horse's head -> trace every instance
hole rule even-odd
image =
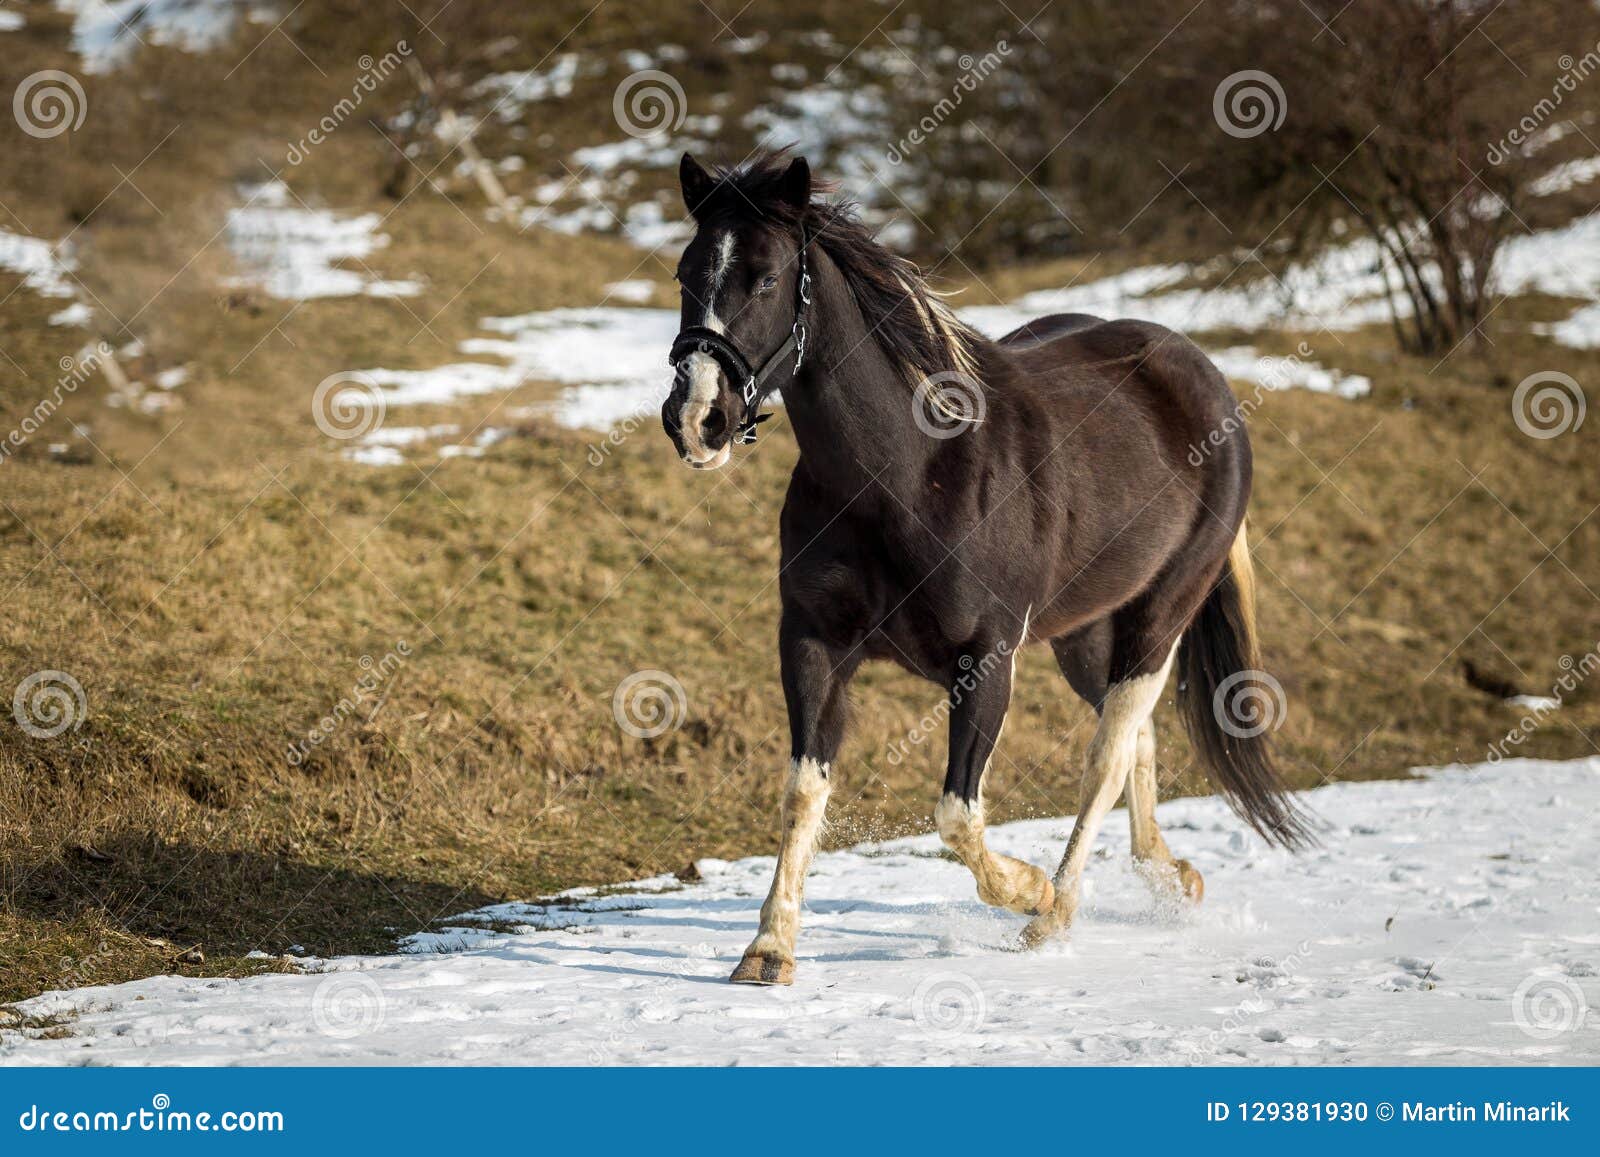
[[[681,193],[698,229],[682,256],[676,277],[681,286],[680,336],[674,347],[675,381],[661,412],[664,426],[682,460],[695,469],[716,469],[728,463],[733,442],[751,423],[764,392],[788,379],[784,369],[795,364],[791,338],[803,339],[801,220],[811,196],[811,173],[803,157],[765,171],[759,184],[746,179],[737,187],[723,175],[713,175],[686,153],[680,164]]]

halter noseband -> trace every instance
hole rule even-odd
[[[798,372],[803,363],[808,337],[807,314],[811,301],[811,283],[807,263],[808,238],[802,226],[798,262],[797,296],[794,320],[789,337],[757,367],[753,368],[741,350],[725,335],[705,326],[694,326],[681,330],[673,342],[668,361],[677,374],[683,374],[686,359],[693,353],[704,353],[715,360],[731,382],[739,383],[743,408],[733,441],[739,444],[755,444],[757,424],[771,416],[757,411],[772,389],[764,383],[782,359],[792,350],[794,354],[793,371]]]

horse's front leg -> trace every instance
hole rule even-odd
[[[943,793],[934,815],[941,839],[974,874],[979,898],[986,903],[1034,916],[1051,909],[1055,891],[1049,877],[1038,867],[991,851],[986,847],[982,781],[1000,737],[1009,707],[1015,655],[996,661],[1002,652],[998,650],[965,657],[970,666],[959,668],[952,685],[948,766]]]
[[[859,660],[850,652],[830,647],[787,610],[780,631],[780,658],[791,732],[791,761],[782,804],[780,841],[772,886],[761,910],[759,932],[729,979],[736,983],[789,985],[793,982],[795,949],[805,877],[821,828],[831,786],[830,776],[846,725],[846,685]]]

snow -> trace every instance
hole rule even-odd
[[[71,1015],[71,1035],[51,1040],[14,1030],[0,1033],[0,1062],[7,1064],[625,1064],[1592,1064],[1600,1062],[1599,879],[1592,869],[1599,847],[1600,757],[1570,762],[1514,761],[1425,772],[1419,779],[1331,784],[1305,796],[1324,824],[1321,847],[1297,857],[1263,848],[1215,797],[1169,801],[1159,812],[1170,842],[1206,875],[1207,901],[1194,911],[1160,907],[1128,865],[1126,827],[1114,813],[1088,875],[1090,890],[1070,939],[1029,954],[1013,950],[1023,918],[981,905],[968,871],[943,855],[930,835],[819,855],[809,885],[794,988],[736,988],[723,982],[752,934],[772,869],[771,857],[699,862],[699,884],[659,876],[616,890],[580,889],[544,903],[495,905],[410,939],[407,954],[320,960],[317,972],[226,980],[169,976],[43,995],[18,1006],[25,1015]],[[1068,819],[1013,823],[990,830],[995,849],[1052,867],[1062,851]]]
[[[563,53],[556,56],[546,68],[495,73],[484,77],[467,90],[467,96],[490,98],[493,102],[494,115],[504,124],[522,121],[528,104],[569,96],[582,68],[582,58],[576,53]]]
[[[93,318],[93,310],[84,302],[74,302],[50,315],[47,320],[49,325],[58,326],[82,327],[88,325]]]
[[[1533,327],[1535,332],[1551,336],[1560,344],[1575,348],[1588,349],[1600,347],[1600,303],[1582,306],[1561,322],[1547,325],[1537,325]]]
[[[22,285],[47,298],[74,298],[76,294],[72,274],[77,268],[75,260],[64,245],[56,245],[39,238],[16,234],[0,229],[0,271],[22,275]],[[92,307],[79,300],[74,300],[48,316],[47,321],[50,326],[85,327],[93,320]]]
[[[19,13],[7,10],[0,10],[0,32],[14,31],[22,29],[26,24],[25,18]]]
[[[1561,705],[1561,700],[1550,696],[1520,694],[1510,697],[1505,700],[1506,705],[1518,709],[1526,709],[1541,713],[1546,713],[1558,709]]]
[[[1151,321],[1183,333],[1274,328],[1346,330],[1389,319],[1389,307],[1381,297],[1384,285],[1375,243],[1359,242],[1326,250],[1316,260],[1293,267],[1276,277],[1244,265],[1215,287],[1165,288],[1204,270],[1186,266],[1164,265],[1136,268],[1116,276],[1066,288],[1031,292],[1008,307],[983,307],[981,328],[991,332],[1014,328],[1033,316],[1049,313],[1081,312]]]
[[[641,303],[649,300],[654,294],[657,285],[653,281],[642,279],[629,279],[608,284],[603,289],[608,298],[631,303]]]
[[[1532,196],[1542,197],[1562,193],[1600,178],[1600,156],[1577,159],[1560,164],[1530,184],[1527,190]]]
[[[102,74],[122,65],[141,43],[176,47],[188,52],[201,52],[220,44],[231,34],[241,12],[251,21],[270,23],[277,19],[277,6],[250,0],[56,0],[57,10],[73,14],[72,48],[81,56],[85,72]]]
[[[963,315],[983,332],[997,336],[1041,314],[1076,312],[1149,320],[1183,333],[1272,329],[1346,331],[1389,321],[1391,314],[1377,245],[1367,239],[1327,249],[1316,258],[1274,276],[1241,265],[1213,287],[1170,288],[1190,277],[1216,272],[1216,262],[1205,268],[1170,264],[1141,267],[1083,284],[1029,293],[1007,306],[968,308]],[[1600,289],[1600,215],[1589,215],[1559,228],[1511,237],[1498,254],[1492,275],[1494,291],[1508,295],[1540,293],[1594,300]],[[1585,348],[1600,345],[1600,307],[1588,304],[1562,323],[1539,328],[1564,344]],[[1395,303],[1403,317],[1410,309],[1402,299]]]
[[[388,236],[377,231],[381,218],[375,212],[347,218],[329,210],[308,208],[294,201],[292,192],[279,180],[242,188],[247,204],[230,210],[224,230],[228,247],[248,273],[230,280],[229,284],[260,288],[275,297],[296,301],[345,296],[399,297],[416,295],[423,287],[415,280],[385,280],[369,272],[336,267],[340,261],[363,262],[389,243]]]
[[[491,335],[467,339],[459,345],[463,354],[502,359],[498,362],[460,362],[425,370],[368,369],[360,372],[385,390],[385,407],[448,403],[463,397],[510,390],[529,380],[554,382],[567,387],[548,410],[557,423],[575,429],[608,429],[641,413],[657,411],[671,381],[665,356],[679,325],[677,310],[605,307],[571,308],[484,319],[480,326]],[[388,466],[404,460],[382,429],[367,436],[352,459]],[[370,447],[388,447],[369,454]]]
[[[1295,387],[1349,399],[1363,397],[1370,393],[1372,383],[1367,377],[1325,368],[1299,355],[1279,357],[1259,354],[1251,347],[1232,347],[1218,351],[1211,351],[1207,354],[1221,372],[1230,379],[1252,381],[1274,390]]]
[[[13,233],[0,228],[0,270],[23,276],[23,285],[45,297],[69,298],[75,295],[70,275],[77,265],[69,254],[58,252],[56,246],[42,239]]]
[[[755,108],[743,118],[744,125],[754,131],[762,148],[780,148],[804,142],[808,156],[832,176],[842,181],[865,206],[877,203],[880,188],[889,189],[893,169],[887,162],[883,142],[892,138],[888,105],[877,85],[824,84],[785,93],[778,104]]]

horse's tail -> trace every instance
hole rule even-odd
[[[1224,570],[1180,642],[1178,657],[1180,676],[1178,699],[1186,730],[1210,778],[1239,815],[1266,840],[1292,850],[1315,842],[1301,811],[1295,806],[1276,769],[1269,740],[1270,731],[1281,721],[1285,708],[1280,685],[1260,669],[1256,639],[1254,575],[1245,528],[1241,523]]]

